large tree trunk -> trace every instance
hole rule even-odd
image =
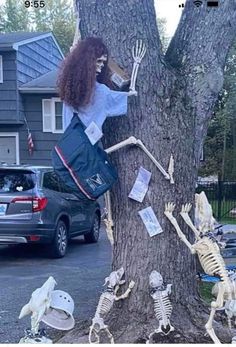
[[[177,203],[176,211],[179,212],[182,203],[193,202],[200,153],[210,116],[223,82],[223,70],[227,53],[236,34],[236,0],[221,0],[219,8],[208,10],[205,3],[201,8],[197,8],[192,1],[187,1],[179,26],[165,57],[162,55],[153,0],[79,0],[78,5],[80,20],[80,29],[82,37],[93,35],[102,37],[110,49],[111,54],[119,64],[131,72],[132,66],[131,48],[137,39],[142,39],[147,46],[147,53],[140,67],[137,86],[138,96],[129,99],[128,116],[108,120],[105,131],[106,147],[122,141],[132,135],[140,139],[163,166],[167,169],[171,152],[175,161],[175,184],[171,185],[157,169],[146,155],[137,147],[126,147],[111,155],[119,173],[119,179],[112,192],[113,213],[115,224],[115,242],[113,252],[113,269],[124,266],[127,282],[133,279],[136,284],[129,299],[115,306],[110,317],[111,330],[115,333],[115,342],[132,342],[144,340],[158,323],[154,318],[153,303],[149,294],[148,279],[150,272],[155,269],[161,273],[166,283],[172,283],[172,302],[174,307],[172,321],[181,338],[174,334],[171,341],[194,341],[199,329],[205,334],[204,325],[207,316],[203,316],[197,293],[195,259],[180,240],[164,215],[164,204],[169,201]],[[149,190],[142,204],[127,198],[140,166],[152,172],[152,176]],[[162,234],[150,238],[137,212],[148,206],[152,207],[164,231]],[[193,243],[193,235],[179,221],[189,240]]]

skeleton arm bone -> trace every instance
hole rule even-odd
[[[114,294],[116,295],[121,285],[125,284],[127,282],[124,280],[122,280],[118,283],[120,284],[117,284],[114,290]]]
[[[166,179],[171,180],[172,183],[173,177],[172,180],[170,176],[158,162],[154,157],[148,150],[142,142],[141,140],[137,140],[137,143],[136,143],[147,155],[151,160],[164,176]]]
[[[135,90],[135,86],[136,82],[137,74],[139,66],[146,52],[146,48],[142,41],[143,40],[137,40],[135,46],[133,46],[132,50],[132,54],[134,61],[133,68],[131,76],[130,90]]]
[[[112,146],[105,150],[105,152],[109,154],[115,151],[128,145],[132,145],[132,144],[136,145],[138,140],[133,136],[132,136],[127,139],[117,144]]]
[[[115,296],[115,301],[120,301],[118,300],[124,299],[128,297],[131,291],[135,284],[135,282],[133,281],[131,281],[127,289],[123,294],[119,296]]]
[[[112,146],[105,150],[108,154],[113,152],[128,145],[136,145],[140,147],[147,155],[155,165],[161,172],[164,176],[165,178],[169,180],[171,179],[170,176],[158,162],[154,157],[148,150],[142,142],[141,140],[137,139],[133,136],[132,136],[127,139],[117,144]]]
[[[215,344],[219,344],[221,343],[217,336],[216,336],[215,332],[213,328],[213,321],[215,313],[217,308],[223,307],[224,299],[224,294],[225,290],[224,286],[220,283],[219,282],[218,292],[216,301],[212,301],[211,304],[211,310],[209,318],[205,326],[207,332],[212,339]]]
[[[169,220],[175,228],[177,232],[177,233],[180,238],[186,245],[190,250],[193,255],[195,252],[194,248],[187,239],[186,237],[181,230],[176,219],[174,217],[172,213],[175,207],[175,204],[171,203],[167,203],[165,206],[165,211],[164,213]]]
[[[191,209],[192,205],[190,204],[185,204],[187,205],[182,205],[182,208],[180,214],[182,218],[183,218],[185,222],[191,229],[194,233],[197,240],[198,238],[198,241],[200,237],[199,236],[199,232],[194,225],[191,220],[189,216],[189,214],[188,214]]]

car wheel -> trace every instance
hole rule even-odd
[[[62,220],[59,220],[56,227],[55,232],[54,240],[50,246],[50,252],[52,257],[55,258],[59,258],[64,257],[65,254],[67,249],[68,243],[68,235],[67,228],[65,224]]]
[[[98,242],[100,231],[100,218],[98,214],[95,214],[95,216],[94,220],[93,225],[90,232],[84,235],[85,242],[90,243],[94,243]]]

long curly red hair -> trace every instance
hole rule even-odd
[[[93,37],[90,37],[78,42],[71,52],[68,54],[62,64],[57,83],[61,100],[77,109],[81,106],[89,105],[94,89],[96,80],[101,83],[106,83],[108,80],[108,72],[107,61],[105,62],[101,72],[97,77],[96,74],[96,60],[103,55],[108,55],[108,50],[101,38]]]

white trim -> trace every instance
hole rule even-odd
[[[56,88],[43,87],[41,88],[37,87],[37,88],[32,87],[26,88],[28,87],[19,87],[18,90],[22,93],[57,93],[57,92]]]
[[[44,34],[36,36],[32,38],[20,41],[13,44],[13,49],[18,50],[19,46],[36,41],[43,39],[47,37],[52,37],[52,38],[60,53],[63,59],[64,59],[64,55],[59,46],[53,34],[51,33],[46,33],[48,34]]]
[[[62,125],[62,129],[60,130],[56,130],[55,119],[56,121],[55,114],[55,102],[60,102],[62,103],[61,99],[57,97],[53,97],[55,98],[46,99],[42,99],[42,118],[43,132],[59,133],[63,133],[64,132],[63,127],[63,123]],[[50,110],[47,114],[45,111],[45,104],[46,102],[50,103],[48,105],[50,108]],[[50,127],[46,128],[45,126],[46,122],[46,119],[48,119],[48,123],[50,123]]]
[[[0,83],[3,83],[3,62],[2,55],[0,55]]]
[[[42,120],[43,132],[52,132],[52,112],[53,114],[52,108],[52,104],[51,99],[42,99]],[[46,108],[45,106],[47,102],[50,109],[48,113],[46,112]],[[51,124],[47,127],[46,128],[46,123]],[[48,122],[45,120],[48,119]]]
[[[0,132],[0,137],[15,137],[16,141],[15,139],[16,149],[16,164],[19,165],[20,163],[19,146],[19,133],[17,132]]]
[[[56,130],[56,123],[55,106],[55,102],[60,102],[62,103],[61,99],[57,97],[53,97],[55,98],[51,98],[52,102],[52,113],[53,111],[52,116],[52,132],[55,133],[61,133],[65,132],[63,130],[63,122],[62,123],[62,129],[60,130]],[[63,121],[63,118],[62,120]]]

